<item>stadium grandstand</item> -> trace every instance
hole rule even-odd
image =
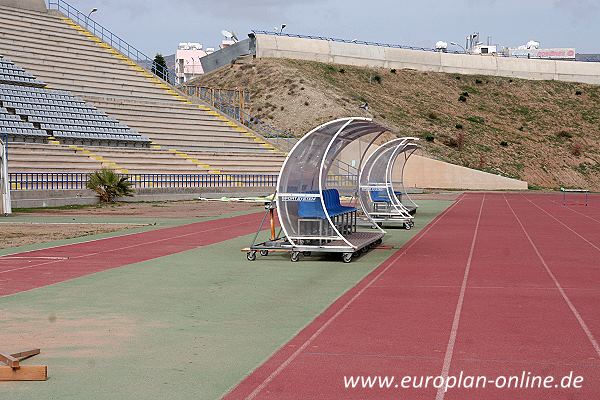
[[[117,37],[102,27],[103,34],[96,36],[99,25],[89,26],[93,21],[62,1],[51,1],[49,11],[43,2],[29,1],[19,3],[0,0],[0,133],[9,140],[9,172],[20,179],[12,184],[13,189],[27,188],[26,181],[36,174],[64,174],[44,178],[62,180],[65,174],[86,173],[105,167],[127,174],[273,174],[279,170],[285,155],[261,136],[196,99],[188,98],[169,83],[143,68],[131,57],[107,43]],[[162,186],[168,186],[168,179],[162,176]],[[232,181],[226,177],[222,181]]]

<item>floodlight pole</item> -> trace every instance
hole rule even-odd
[[[89,24],[89,20],[92,14],[98,11],[98,8],[95,7],[91,9],[86,18],[86,28]]]
[[[467,52],[466,48],[456,42],[451,42],[450,44],[461,48],[464,52],[464,53],[468,53]]]

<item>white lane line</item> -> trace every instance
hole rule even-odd
[[[5,255],[5,256],[14,254],[19,255],[59,248],[68,246],[91,243],[106,240],[126,237],[166,229],[184,227],[196,224],[201,224],[206,222],[225,221],[234,218],[248,216],[256,213],[250,213],[232,217],[208,219],[208,220],[179,225],[162,227],[161,225],[158,225],[158,229],[151,229],[146,231],[136,232],[132,232],[114,235],[111,233],[105,233],[108,237],[97,238],[73,242],[74,243],[63,244],[59,244],[43,248],[24,251],[16,251]],[[156,226],[151,224],[146,227]]]
[[[26,222],[4,221],[0,221],[0,225],[35,225],[35,226],[39,225],[43,226],[60,225],[60,226],[65,225],[112,225],[135,226],[153,226],[149,223],[138,223],[116,222]]]
[[[461,195],[459,199],[441,214],[423,230],[417,234],[412,242],[399,254],[387,260],[390,263],[381,271],[358,292],[350,299],[311,336],[292,354],[276,369],[255,388],[244,400],[252,400],[292,362],[297,358],[299,354],[303,351],[337,318],[376,281],[395,264],[396,261],[404,255],[420,240],[443,218],[448,214],[448,212],[461,202],[463,196]]]
[[[194,232],[180,235],[173,236],[152,241],[144,242],[132,245],[109,249],[97,252],[85,254],[77,256],[70,257],[69,259],[77,259],[84,258],[96,255],[129,249],[141,246],[145,246],[149,244],[153,244],[171,240],[200,234],[219,230],[231,227],[229,226],[223,226],[207,230]],[[59,262],[60,260],[54,260],[46,262],[28,266],[20,267],[2,271],[0,273],[1,274],[42,266]],[[237,226],[247,225],[255,222],[253,221],[249,222],[243,223],[238,223]]]
[[[505,195],[505,200],[518,223],[548,274],[551,278],[557,288],[581,327],[598,356],[600,357],[600,346],[589,328],[571,301],[553,273],[525,228],[522,222],[512,207]]]
[[[523,196],[524,198],[537,208],[542,211],[563,226],[583,240],[598,251],[600,252],[600,247],[599,247],[594,244],[577,232],[557,218],[555,217],[544,209],[540,207],[532,201],[527,198],[528,197]]]
[[[29,257],[15,256],[4,256],[0,257],[0,262],[4,260],[24,259],[25,260],[35,260],[39,259],[44,260],[65,260],[69,258],[67,257],[54,257],[34,256]]]
[[[459,326],[460,320],[466,289],[476,242],[479,230],[481,217],[486,195],[484,193],[480,207],[476,225],[472,240],[468,258],[466,265],[462,283],[453,321],[449,339],[444,359],[441,375],[445,380],[448,376],[453,354]],[[442,385],[438,390],[436,396],[436,400],[443,400],[445,395],[445,390]]]
[[[583,216],[598,223],[600,223],[600,220],[597,219],[573,209],[573,208],[565,206],[558,202],[554,200],[549,200],[552,202],[568,210]]]

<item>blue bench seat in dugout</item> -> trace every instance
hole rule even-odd
[[[337,189],[327,189],[323,191],[323,199],[328,212],[329,217],[333,217],[357,211],[355,207],[342,206],[339,193]],[[298,217],[305,219],[327,219],[319,198],[316,199],[308,201],[300,201],[298,209]],[[316,194],[319,192],[308,192],[308,194]]]

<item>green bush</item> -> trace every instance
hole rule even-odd
[[[458,100],[461,102],[465,102],[467,101],[467,97],[463,95],[460,95]]]
[[[561,138],[562,139],[569,139],[573,136],[571,132],[564,130],[562,130],[557,133],[557,137]]]
[[[474,123],[483,124],[485,123],[485,119],[483,117],[477,116],[470,116],[466,119],[469,121]]]
[[[121,176],[111,169],[104,168],[99,171],[96,171],[90,174],[86,185],[87,188],[96,192],[101,202],[110,203],[117,197],[133,196],[132,183],[128,181],[128,177]]]
[[[428,142],[434,142],[435,140],[435,135],[434,135],[431,133],[427,133],[425,136],[425,140]]]

